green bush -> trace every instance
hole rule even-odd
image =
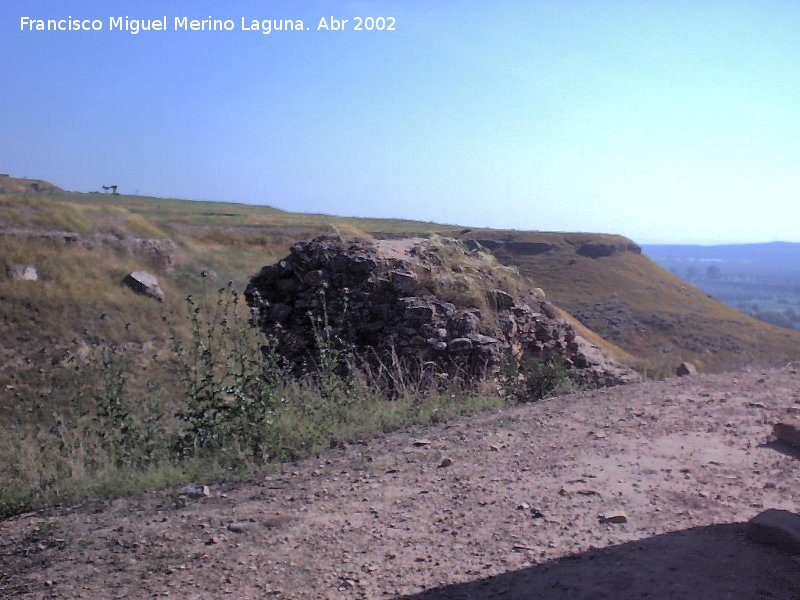
[[[207,452],[222,452],[230,448],[245,452],[253,458],[263,457],[267,451],[265,433],[270,424],[277,402],[276,390],[279,376],[278,362],[270,347],[249,324],[240,296],[230,285],[219,290],[214,308],[204,310],[190,295],[187,299],[187,318],[191,327],[191,341],[186,345],[173,333],[173,348],[178,367],[178,377],[183,386],[185,406],[177,415],[183,426],[175,446],[179,457],[193,456]]]
[[[519,361],[514,357],[508,357],[503,367],[501,380],[505,394],[515,402],[520,403],[532,402],[550,397],[577,392],[588,387],[580,379],[574,370],[570,370],[561,358],[555,357],[548,360],[544,360],[534,357],[526,357]]]

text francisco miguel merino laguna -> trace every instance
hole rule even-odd
[[[20,30],[32,32],[63,31],[122,31],[135,35],[141,32],[150,31],[256,31],[266,34],[279,31],[305,31],[313,29],[304,23],[302,19],[253,19],[242,17],[238,20],[213,18],[193,19],[186,16],[162,17],[150,19],[134,19],[127,16],[109,17],[105,19],[84,19],[69,17],[61,19],[43,19],[20,16]],[[360,22],[372,25],[364,28],[389,31],[394,30],[394,17],[353,17],[357,30]],[[313,30],[340,31],[347,28],[348,19],[339,19],[332,16],[320,18]]]

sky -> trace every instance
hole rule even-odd
[[[122,193],[265,204],[288,210],[354,216],[393,217],[507,229],[621,233],[641,243],[734,243],[800,239],[800,1],[496,1],[342,1],[4,0],[0,4],[0,173],[46,179],[69,190],[92,191],[116,183]],[[20,31],[21,19],[99,19],[102,31]],[[174,17],[233,19],[234,31],[175,31]],[[167,31],[109,31],[110,16],[167,20]],[[302,19],[304,30],[263,32],[242,30],[241,21]],[[394,18],[394,31],[355,31],[358,16]],[[340,31],[317,30],[321,18],[348,21]]]

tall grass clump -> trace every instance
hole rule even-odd
[[[501,264],[491,252],[470,250],[461,241],[432,236],[425,250],[427,262],[443,267],[438,275],[424,269],[418,271],[419,281],[437,297],[450,302],[459,307],[474,307],[479,309],[489,322],[493,322],[493,317],[498,311],[496,291],[500,290],[514,297],[519,297],[525,287],[526,280],[515,267]]]
[[[43,372],[36,398],[19,398],[16,413],[0,431],[0,517],[35,507],[77,500],[88,496],[124,493],[147,483],[148,468],[169,459],[164,443],[166,435],[164,402],[157,383],[150,380],[142,393],[129,386],[130,364],[125,348],[113,345],[97,345],[85,361],[60,371]]]

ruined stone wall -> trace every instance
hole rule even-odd
[[[586,379],[601,385],[621,383],[633,374],[607,361],[597,349],[581,338],[567,322],[558,318],[552,303],[530,298],[530,304],[497,287],[485,254],[464,250],[463,260],[454,269],[474,273],[469,283],[481,289],[486,299],[485,307],[468,306],[434,293],[437,281],[450,281],[447,263],[439,258],[434,242],[419,240],[405,245],[325,236],[295,244],[286,258],[261,270],[251,281],[245,293],[249,305],[256,310],[258,326],[276,340],[278,352],[294,365],[301,366],[314,356],[320,337],[338,342],[364,356],[391,366],[396,360],[434,363],[443,371],[477,374],[491,372],[510,356],[562,357],[566,364],[581,371]]]

